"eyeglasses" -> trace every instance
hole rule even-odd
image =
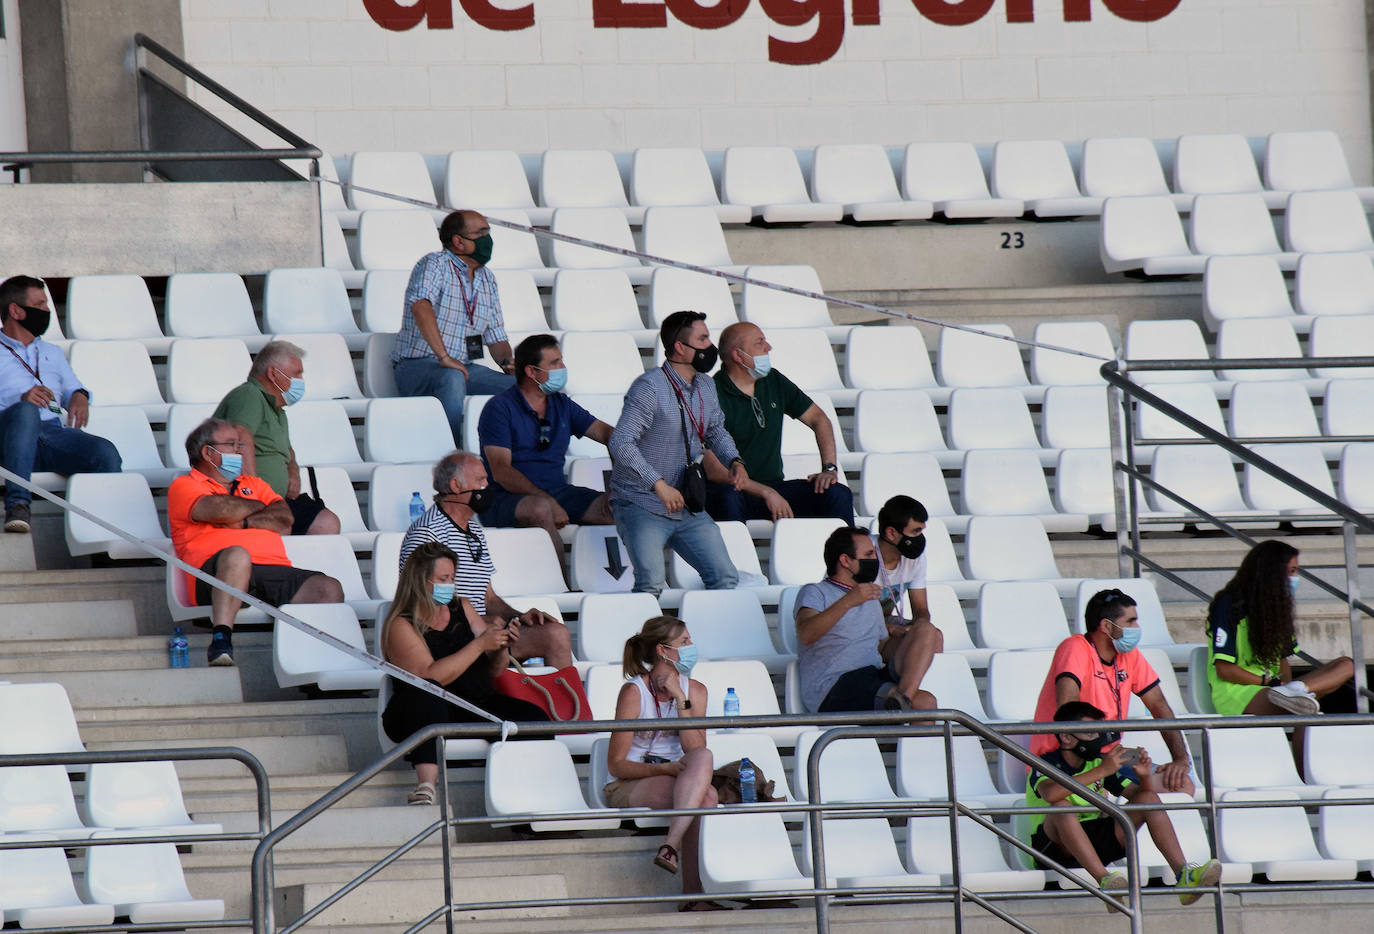
[[[538,437],[537,450],[542,452],[548,449],[552,443],[551,435],[552,431],[551,425],[547,418],[538,418],[538,428],[539,432]]]
[[[750,399],[751,406],[756,422],[760,428],[766,428],[766,421],[764,412],[761,404],[756,396],[751,396]]]
[[[232,441],[211,441],[209,446],[218,451],[221,447],[228,447],[235,451],[244,449],[245,445],[240,441],[236,439]]]

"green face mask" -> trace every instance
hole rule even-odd
[[[477,238],[472,241],[475,245],[471,257],[474,261],[483,266],[489,263],[493,252],[493,240],[490,233]]]

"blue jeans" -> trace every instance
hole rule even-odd
[[[67,476],[77,473],[111,473],[120,471],[122,464],[121,457],[113,444],[106,439],[77,429],[65,427],[56,420],[41,418],[42,410],[31,403],[21,400],[0,412],[0,464],[25,480],[29,479],[34,471],[51,471]],[[31,501],[31,492],[15,484],[6,484],[5,505],[26,504]]]
[[[796,518],[838,518],[848,524],[853,524],[854,518],[852,491],[844,484],[836,482],[821,493],[815,493],[810,481],[802,479],[773,482],[760,481],[781,495],[788,503]],[[772,519],[764,499],[736,491],[728,484],[709,483],[707,493],[707,512],[718,521],[744,521],[752,519]]]
[[[467,377],[460,370],[441,366],[436,357],[404,358],[394,364],[394,378],[401,396],[418,396],[431,395],[439,400],[444,409],[449,422],[455,447],[463,449],[463,434],[462,430],[464,403],[469,391],[474,395],[494,395],[514,385],[514,377],[480,365],[469,363]]]
[[[634,591],[659,594],[664,586],[666,575],[664,548],[669,545],[699,573],[707,589],[733,589],[738,583],[738,573],[731,560],[716,523],[705,512],[693,514],[683,510],[681,519],[672,519],[652,513],[638,505],[619,500],[613,503],[616,529],[627,549],[634,571]]]

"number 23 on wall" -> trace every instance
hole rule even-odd
[[[1019,250],[1024,248],[1025,244],[1025,240],[1024,233],[1020,231],[1004,231],[1000,233],[1000,249],[1007,250]]]

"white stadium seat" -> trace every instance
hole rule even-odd
[[[655,206],[644,211],[642,237],[643,249],[646,253],[700,266],[721,269],[735,273],[741,273],[745,268],[742,264],[736,264],[731,258],[720,221],[715,212],[707,207],[679,206]]]
[[[1305,783],[1297,771],[1286,734],[1281,727],[1214,730],[1211,735],[1210,758],[1213,786],[1218,789],[1262,789],[1269,793],[1286,792],[1308,801],[1320,798],[1328,786],[1318,783]]]
[[[767,333],[772,349],[770,356],[775,368],[786,374],[799,388],[808,393],[829,393],[835,400],[844,401],[853,396],[853,392],[843,387],[830,342],[822,328],[778,328]],[[836,431],[837,444],[841,436]]]
[[[991,651],[974,644],[958,596],[953,588],[946,584],[927,584],[926,596],[932,624],[941,631],[944,640],[942,652],[961,655],[972,668],[985,668]]]
[[[703,816],[700,820],[700,875],[704,892],[747,891],[763,894],[770,892],[803,890],[812,888],[812,879],[798,870],[786,829],[778,813],[729,813]]]
[[[896,326],[882,327],[863,326],[850,328],[845,360],[844,384],[856,390],[883,389],[923,389],[941,403],[947,400],[948,391],[938,385],[923,336],[917,328]]]
[[[434,396],[371,399],[367,404],[363,440],[367,460],[379,463],[414,463],[433,464],[453,450],[451,433],[442,407]]]
[[[794,151],[783,146],[732,146],[725,150],[721,170],[722,200],[729,204],[749,206],[755,216],[768,223],[789,223],[819,221],[840,221],[844,205],[833,203],[816,203],[811,200]]]
[[[1374,264],[1365,253],[1308,253],[1301,257],[1298,264],[1293,299],[1297,312],[1307,316],[1332,315],[1374,315]]]
[[[554,328],[566,331],[624,331],[633,334],[644,330],[633,288],[623,272],[611,269],[562,269],[555,275],[551,305],[551,316]]]
[[[363,330],[369,332],[397,332],[401,326],[404,309],[404,297],[409,279],[410,269],[374,269],[366,273],[362,290],[361,321]],[[502,305],[505,312],[505,295],[502,291]]]
[[[948,653],[940,653],[933,656],[931,665],[921,683],[921,688],[935,695],[941,707],[959,710],[981,721],[988,720],[969,662],[964,656]]]
[[[152,421],[160,421],[166,416],[168,407],[159,388],[148,350],[139,341],[110,340],[106,341],[73,341],[69,356],[71,366],[91,392],[91,397],[96,405],[125,405],[140,406]]]
[[[354,186],[368,188],[433,204],[435,197],[433,185],[423,158],[418,152],[394,151],[360,152],[354,153],[350,161],[350,173],[347,194],[352,208],[359,211],[374,210],[410,210],[414,205],[395,199],[357,191]]]
[[[756,324],[772,337],[772,332],[779,329],[810,328],[818,329],[833,327],[825,301],[757,285],[746,283],[741,290],[740,319]],[[752,265],[743,270],[747,278],[767,283],[775,283],[816,293],[825,292],[814,267],[807,265]]]
[[[1013,336],[1010,326],[1002,324],[975,324],[970,326],[987,333],[981,334],[956,328],[943,328],[940,333],[938,353],[937,374],[942,385],[953,388],[972,387],[1029,387],[1029,382],[1017,343],[988,335]],[[1033,394],[1038,398],[1039,392]]]
[[[1287,249],[1296,253],[1361,252],[1374,251],[1374,244],[1363,202],[1353,190],[1340,191],[1310,191],[1294,192],[1287,200],[1285,236]]]
[[[1308,345],[1308,354],[1312,357],[1365,357],[1374,356],[1374,315],[1353,315],[1349,316],[1324,316],[1313,320]],[[1312,367],[1312,375],[1318,379],[1341,380],[1374,378],[1374,367]]]
[[[386,674],[344,653],[290,624],[275,619],[273,633],[273,667],[278,685],[284,688],[316,683],[321,691],[377,690]],[[346,604],[288,604],[281,605],[282,611],[361,650],[366,648],[357,614]]]
[[[429,212],[419,209],[395,210],[380,210],[372,209],[361,212],[358,226],[357,239],[359,266],[365,270],[411,270],[422,257],[437,250],[441,246],[433,216]]]
[[[593,241],[624,250],[636,251],[636,247],[624,214],[615,208],[594,207],[556,208],[551,223],[552,232]],[[553,266],[558,268],[589,269],[623,269],[635,285],[647,283],[651,271],[637,257],[554,239],[551,248]]]
[[[587,661],[618,665],[622,659],[626,641],[640,630],[648,619],[663,615],[657,600],[651,593],[588,593],[582,597],[578,610],[578,658]]]
[[[613,156],[609,150],[565,150],[549,149],[542,154],[539,170],[539,200],[547,208],[615,208],[631,223],[637,225],[643,221],[644,208],[630,206],[626,196],[625,187]]]
[[[1143,388],[1212,429],[1225,435],[1226,431],[1219,403],[1211,386],[1200,383],[1171,383],[1157,384],[1145,382]],[[1156,439],[1193,438],[1200,437],[1196,432],[1152,406],[1141,404],[1136,407],[1137,435],[1142,441]],[[1153,377],[1157,373],[1150,371],[1147,377]]]
[[[390,601],[395,595],[399,580],[399,556],[404,533],[398,532],[381,532],[375,537],[372,548],[371,593],[377,600]],[[385,619],[385,604],[378,607],[378,619]]]
[[[136,762],[92,764],[87,774],[86,792],[82,807],[82,815],[87,826],[93,828],[139,830],[145,835],[169,835],[216,834],[222,831],[222,824],[209,822],[196,823],[188,814],[175,765],[169,761],[142,761]]]
[[[898,792],[902,797],[934,801],[947,800],[949,795],[944,740],[939,737],[903,737],[898,741],[896,757],[896,780]],[[951,747],[956,779],[955,792],[961,800],[973,799],[991,806],[1019,806],[1024,803],[1024,793],[1005,793],[998,791],[989,772],[988,763],[980,740],[974,736],[954,736]]]
[[[88,848],[82,888],[90,903],[113,906],[115,917],[129,917],[131,924],[172,924],[222,920],[226,911],[223,899],[195,899],[187,887],[176,847],[169,843],[155,844],[131,844]]]
[[[958,450],[981,448],[1040,450],[1040,445],[1026,401],[1015,388],[960,388],[951,393],[947,417],[950,446]]]
[[[81,740],[72,707],[63,684],[52,682],[17,683],[0,683],[0,755],[42,753],[85,752],[85,747]]]
[[[940,465],[935,457],[926,453],[892,453],[866,454],[862,463],[857,511],[859,515],[876,516],[885,502],[895,495],[902,494],[913,496],[924,505],[929,515],[935,516],[961,531],[968,520],[954,511]]]
[[[485,782],[486,813],[489,817],[503,818],[506,823],[530,823],[531,829],[540,832],[576,830],[615,830],[621,825],[619,817],[566,820],[530,820],[540,813],[590,810],[581,792],[571,755],[566,745],[556,739],[494,742],[487,752]]]
[[[1143,270],[1146,275],[1177,275],[1202,273],[1206,258],[1198,256],[1190,250],[1173,198],[1163,195],[1132,197],[1108,198],[1102,207],[1099,253],[1105,270],[1109,273]]]
[[[731,559],[739,574],[738,587],[758,591],[759,600],[776,592],[762,573],[753,539],[745,522],[724,521],[716,523]],[[686,590],[700,590],[703,586],[700,575],[674,550],[669,556],[667,568],[667,578],[670,586]]]
[[[71,785],[65,767],[56,765],[0,767],[0,834],[41,832],[50,836],[81,838],[88,837],[91,832],[78,817]],[[0,906],[9,907],[0,901]]]
[[[1329,517],[1336,521],[1329,510],[1310,498],[1250,464],[1246,464],[1242,469],[1242,485],[1246,499],[1253,509],[1280,513],[1286,518],[1297,518],[1309,515]],[[1256,444],[1251,447],[1252,452],[1294,475],[1328,496],[1335,498],[1334,485],[1320,445],[1315,444]]]
[[[531,224],[530,216],[523,211],[515,209],[501,209],[484,212],[490,225],[493,242],[492,260],[487,265],[494,273],[504,270],[522,270],[532,276],[536,284],[541,287],[551,285],[555,271],[547,267],[534,234],[524,230],[517,230],[490,222],[502,220],[527,227]]]
[[[378,464],[370,476],[368,495],[368,526],[375,531],[403,531],[410,526],[409,508],[413,495],[418,492],[426,509],[432,504],[434,495],[432,484],[432,464]]]
[[[1371,785],[1371,770],[1374,764],[1374,724],[1343,724],[1334,726],[1308,727],[1305,731],[1303,751],[1305,766],[1304,774],[1315,784],[1367,788]],[[1337,809],[1334,814],[1348,813],[1343,809]]]
[[[645,207],[686,205],[711,207],[722,223],[745,224],[752,218],[750,206],[721,204],[712,175],[704,154],[699,148],[637,148],[632,156],[630,190],[631,203]]]
[[[266,276],[263,301],[263,325],[266,332],[273,334],[318,333],[332,333],[344,336],[352,349],[361,349],[365,342],[364,336],[358,330],[343,281],[336,270],[315,267],[311,268],[283,268],[270,270]]]
[[[1243,517],[1255,515],[1242,497],[1234,468],[1228,454],[1219,448],[1205,445],[1179,445],[1159,448],[1155,453],[1151,471],[1152,477],[1166,488],[1180,495],[1200,508],[1214,515]],[[1150,505],[1155,511],[1191,516],[1184,506],[1161,491],[1151,488],[1148,493]]]
[[[1062,512],[1087,514],[1090,525],[1100,525],[1107,533],[1116,529],[1113,463],[1110,449],[1099,447],[1086,448],[1065,448],[1060,450],[1055,469],[1054,505]]]
[[[532,222],[540,226],[548,226],[552,209],[537,207],[531,193],[529,180],[517,154],[509,150],[452,151],[446,159],[443,188],[447,204],[454,207],[469,206],[485,214],[491,209],[512,209],[525,212]]]
[[[999,581],[984,584],[979,592],[976,624],[977,644],[992,649],[1024,649],[1053,648],[1070,635],[1059,596],[1053,585],[1042,581]]]
[[[928,452],[937,458],[942,467],[953,467],[962,462],[962,453],[948,450],[931,397],[925,390],[889,389],[870,389],[859,392],[856,403],[854,423],[856,449],[872,453]]]
[[[1270,437],[1317,438],[1321,434],[1310,397],[1302,381],[1283,381],[1279,382],[1255,382],[1238,384],[1233,392],[1229,411],[1232,438],[1245,438]],[[1337,446],[1333,445],[1333,456]]]
[[[1151,140],[1143,137],[1098,138],[1084,140],[1081,159],[1080,187],[1084,195],[1097,198],[1159,195],[1172,196],[1163,173],[1158,152]],[[1175,196],[1176,205],[1182,210],[1190,206],[1191,196]]]
[[[588,594],[611,594],[628,593],[633,585],[632,565],[625,545],[614,526],[596,526],[584,525],[578,527],[571,543],[569,564],[571,580],[574,588]]]
[[[1003,650],[995,651],[988,660],[987,671],[988,682],[986,699],[988,712],[995,720],[1014,721],[1030,721],[1035,719],[1035,710],[1039,693],[1047,677],[1054,655],[1054,648]]]
[[[1352,443],[1345,446],[1340,459],[1338,471],[1338,485],[1341,500],[1350,507],[1366,513],[1374,512],[1374,443]]]
[[[780,585],[805,584],[820,580],[824,577],[823,543],[832,531],[844,524],[839,519],[826,519],[791,518],[775,521],[770,552],[770,581]]]
[[[542,595],[567,595],[559,559],[547,534],[540,528],[487,528],[485,533],[493,561],[497,570],[490,583],[494,591],[504,597]],[[566,601],[574,608],[579,598]],[[560,609],[565,608],[565,600],[559,599]]]
[[[147,479],[139,473],[125,472],[114,474],[76,474],[69,477],[67,497],[72,504],[93,513],[137,539],[165,549],[169,548],[170,540],[164,533]],[[148,553],[126,542],[115,534],[72,512],[64,512],[64,528],[68,550],[73,556],[104,552],[116,559],[139,559],[151,557]]]
[[[68,336],[74,340],[139,340],[153,353],[165,352],[168,343],[158,320],[146,282],[138,275],[98,275],[94,276],[73,276],[69,282],[67,301],[67,318]]]
[[[960,882],[969,891],[1039,891],[1045,886],[1044,871],[1015,869],[1007,863],[997,836],[965,815],[958,818]],[[913,872],[938,874],[942,885],[953,884],[953,861],[950,845],[950,823],[948,817],[922,817],[908,819],[906,847],[907,866]]]
[[[669,315],[678,310],[689,309],[698,311],[706,315],[706,324],[712,334],[718,334],[725,327],[739,320],[729,282],[723,278],[670,267],[655,267],[651,273],[648,303],[648,324],[657,329]]]
[[[1217,344],[1217,358],[1255,359],[1268,357],[1298,359],[1302,354],[1296,334],[1290,321],[1280,318],[1249,318],[1223,321],[1218,329]],[[1287,381],[1304,379],[1309,375],[1306,369],[1221,368],[1217,373],[1223,379],[1237,382],[1274,380]]]
[[[1174,191],[1188,194],[1261,193],[1270,208],[1282,208],[1286,193],[1264,191],[1248,141],[1241,134],[1188,134],[1178,139],[1174,163]]]
[[[400,395],[394,380],[394,367],[390,357],[395,344],[396,333],[380,332],[369,334],[363,354],[362,390],[366,397],[383,397]]]
[[[1350,379],[1346,380],[1331,380],[1326,387],[1323,400],[1322,428],[1325,434],[1335,436],[1374,435],[1374,379]]]
[[[690,590],[684,594],[677,614],[685,622],[702,657],[713,659],[752,659],[762,662],[772,672],[782,672],[793,656],[779,653],[773,644],[758,596],[748,589],[730,590]]]
[[[1355,189],[1364,199],[1374,195],[1374,189],[1355,186],[1339,137],[1332,131],[1281,131],[1271,133],[1267,136],[1263,170],[1265,184],[1268,189],[1276,191],[1309,191],[1329,189]]]
[[[821,753],[819,765],[820,775],[819,800],[830,803],[843,802],[895,802],[897,797],[888,781],[883,755],[873,738],[850,738],[831,741]],[[798,735],[795,756],[794,786],[802,799],[809,797],[808,766],[811,750],[824,731],[812,729]]]
[[[970,520],[966,538],[966,559],[970,578],[986,581],[1024,581],[1047,580],[1053,583],[1062,596],[1075,593],[1080,579],[1064,577],[1059,573],[1044,526],[1034,517],[1006,516],[977,516]]]
[[[1123,350],[1124,356],[1128,362],[1168,360],[1208,359],[1209,355],[1203,335],[1196,321],[1189,319],[1139,320],[1131,322],[1127,327]],[[1210,370],[1191,370],[1169,371],[1146,370],[1137,378],[1150,383],[1179,382],[1212,382],[1216,379]]]
[[[1110,421],[1111,413],[1106,387],[1101,385],[1055,385],[1047,388],[1041,407],[1041,424],[1044,447],[1050,449],[1110,447]]]
[[[891,163],[883,147],[873,144],[829,145],[815,147],[811,175],[811,187],[816,199],[822,202],[839,203],[844,206],[843,213],[858,222],[929,219],[935,208],[928,200],[903,200],[898,190]]]
[[[961,477],[961,504],[963,512],[971,516],[1034,516],[1051,532],[1076,532],[1087,531],[1088,515],[1060,513],[1051,501],[1045,475],[1037,452],[1029,450],[978,449],[966,451]]]
[[[1324,859],[1314,843],[1307,816],[1296,795],[1266,789],[1261,791],[1230,791],[1222,796],[1222,802],[1292,800],[1292,807],[1260,808],[1230,808],[1219,811],[1218,846],[1219,854],[1225,861],[1250,863],[1255,871],[1263,874],[1272,882],[1354,879],[1358,866],[1354,859]],[[1251,730],[1217,731],[1217,733],[1246,732]]]
[[[82,903],[76,893],[66,855],[62,848],[0,850],[0,909],[6,922],[17,922],[21,928],[38,928],[77,925],[110,925],[115,917],[114,905]]]
[[[241,276],[231,273],[177,273],[168,277],[165,299],[165,312],[168,336],[176,338],[240,337],[254,349],[265,340],[261,334],[245,284]]]
[[[112,442],[120,453],[123,470],[141,472],[148,480],[150,486],[163,487],[179,472],[164,466],[147,416],[141,408],[134,406],[91,406],[86,430]]]
[[[978,155],[972,144],[964,142],[924,142],[909,144],[905,150],[901,175],[901,193],[904,198],[913,201],[931,201],[936,211],[951,219],[966,218],[1019,217],[1027,210],[1021,200],[993,198]]]
[[[1080,191],[1064,144],[1057,140],[1013,140],[999,142],[994,146],[991,176],[991,190],[996,197],[1024,202],[1029,211],[1040,217],[1065,217],[1100,214],[1103,201],[1101,197],[1084,197]]]
[[[240,338],[225,337],[218,338],[178,339],[173,341],[168,354],[167,375],[167,396],[171,403],[218,403],[231,390],[244,382],[248,377],[251,360],[247,347]]]
[[[1283,273],[1276,258],[1271,256],[1252,255],[1248,256],[1213,256],[1208,258],[1203,278],[1203,311],[1208,327],[1214,331],[1224,322],[1235,319],[1262,318],[1291,319],[1295,314]],[[1298,260],[1299,271],[1310,255]],[[1365,259],[1365,263],[1374,277],[1374,267]]]
[[[1361,872],[1369,872],[1374,866],[1374,859],[1369,856],[1369,841],[1374,835],[1374,805],[1339,805],[1334,803],[1342,799],[1370,797],[1369,787],[1330,789],[1323,797],[1318,818],[1318,845],[1321,856],[1330,859],[1354,861]]]
[[[826,819],[823,824],[822,837],[828,884],[846,887],[892,887],[904,889],[939,885],[938,875],[927,873],[908,873],[903,866],[888,823],[885,819],[869,818],[853,820]],[[809,822],[803,824],[803,838],[800,850],[802,872],[812,875],[810,826]]]
[[[1189,226],[1190,243],[1194,252],[1202,256],[1221,255],[1273,255],[1283,269],[1290,270],[1296,268],[1297,254],[1282,252],[1263,197],[1255,193],[1201,194],[1194,199]]]
[[[349,540],[344,535],[294,535],[283,538],[286,553],[293,566],[317,571],[335,578],[339,583],[343,592],[343,603],[352,608],[358,617],[365,619],[375,619],[377,610],[381,601],[371,596],[364,585],[358,563]]]
[[[508,334],[527,332],[537,333],[549,331],[550,326],[535,278],[530,272],[516,269],[493,269],[502,306],[502,314]],[[512,346],[518,343],[512,339]]]
[[[1047,386],[1072,385],[1103,385],[1100,369],[1105,361],[1116,359],[1116,351],[1105,325],[1098,321],[1045,321],[1037,324],[1033,333],[1033,339],[1037,345],[1030,349],[1030,374],[1032,383]],[[1047,349],[1039,344],[1044,344],[1082,351],[1095,356],[1090,357]]]
[[[576,332],[565,333],[561,342],[562,354],[568,370],[567,392],[576,396],[591,394],[624,394],[632,382],[645,371],[632,335],[612,331]]]
[[[367,479],[372,467],[364,467],[347,413],[338,401],[303,401],[287,408],[288,429],[299,466],[343,465],[354,480]],[[199,419],[193,419],[187,429],[188,433],[197,424]],[[177,415],[183,407],[179,406],[173,410],[173,416]],[[184,451],[180,459],[185,460]]]

